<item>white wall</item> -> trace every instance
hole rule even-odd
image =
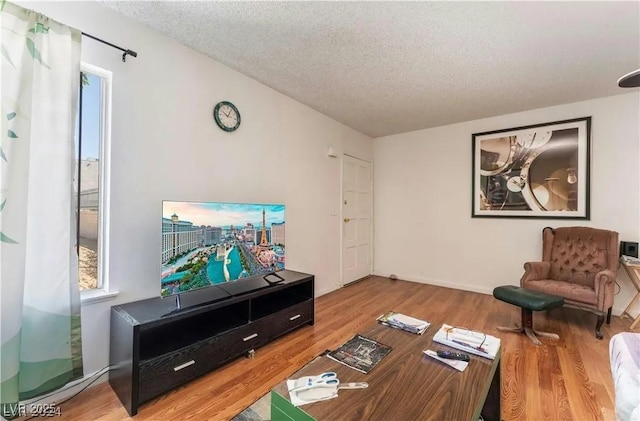
[[[618,231],[621,240],[636,241],[640,239],[639,173],[640,147],[640,95],[638,91],[610,97],[457,124],[374,139],[375,220],[374,225],[374,272],[380,275],[396,274],[403,279],[491,294],[494,287],[507,284],[518,285],[525,261],[541,260],[541,230],[546,226],[562,226],[583,225]],[[592,115],[591,220],[499,219],[471,218],[472,172],[472,134],[482,132],[581,117]],[[615,299],[613,310],[618,315],[631,300],[633,288],[624,270],[620,269],[618,279],[622,289]]]
[[[83,306],[82,317],[85,373],[91,373],[108,364],[110,306],[160,295],[161,211],[163,199],[172,200],[282,203],[286,204],[287,268],[315,274],[317,296],[340,287],[340,216],[331,216],[331,210],[340,209],[340,159],[327,157],[327,147],[332,145],[340,157],[344,152],[370,161],[373,157],[373,140],[257,82],[122,16],[95,2],[21,2],[22,6],[38,11],[56,20],[113,43],[139,52],[137,58],[128,57],[123,64],[120,52],[84,37],[82,60],[113,72],[113,87],[110,261],[110,283],[121,294],[114,300]],[[217,127],[212,117],[213,105],[222,100],[229,100],[239,108],[243,123],[235,133],[226,133]]]

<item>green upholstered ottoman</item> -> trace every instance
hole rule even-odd
[[[536,331],[533,327],[533,311],[549,310],[564,305],[564,299],[561,297],[510,285],[497,287],[493,291],[493,296],[497,299],[519,307],[521,308],[522,319],[521,326],[516,328],[498,327],[498,330],[503,331],[520,333],[524,332],[537,346],[542,344],[536,335],[554,339],[559,339],[558,334],[540,331]]]

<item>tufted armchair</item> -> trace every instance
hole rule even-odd
[[[589,311],[597,314],[596,337],[602,339],[601,329],[606,311],[609,324],[614,296],[614,289],[619,253],[618,232],[586,227],[566,227],[554,229],[548,227],[543,230],[543,262],[529,262],[524,265],[525,273],[521,279],[521,287],[563,297],[567,306]]]

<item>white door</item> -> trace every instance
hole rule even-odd
[[[343,285],[358,280],[371,274],[371,264],[372,198],[371,190],[372,184],[371,163],[343,154],[342,167],[342,278]]]

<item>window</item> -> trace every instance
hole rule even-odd
[[[111,89],[111,72],[83,63],[81,69],[82,92],[79,96],[79,102],[76,135],[76,167],[74,179],[77,226],[77,250],[79,258],[79,282],[81,291],[108,290],[107,279],[108,235],[109,167]]]

